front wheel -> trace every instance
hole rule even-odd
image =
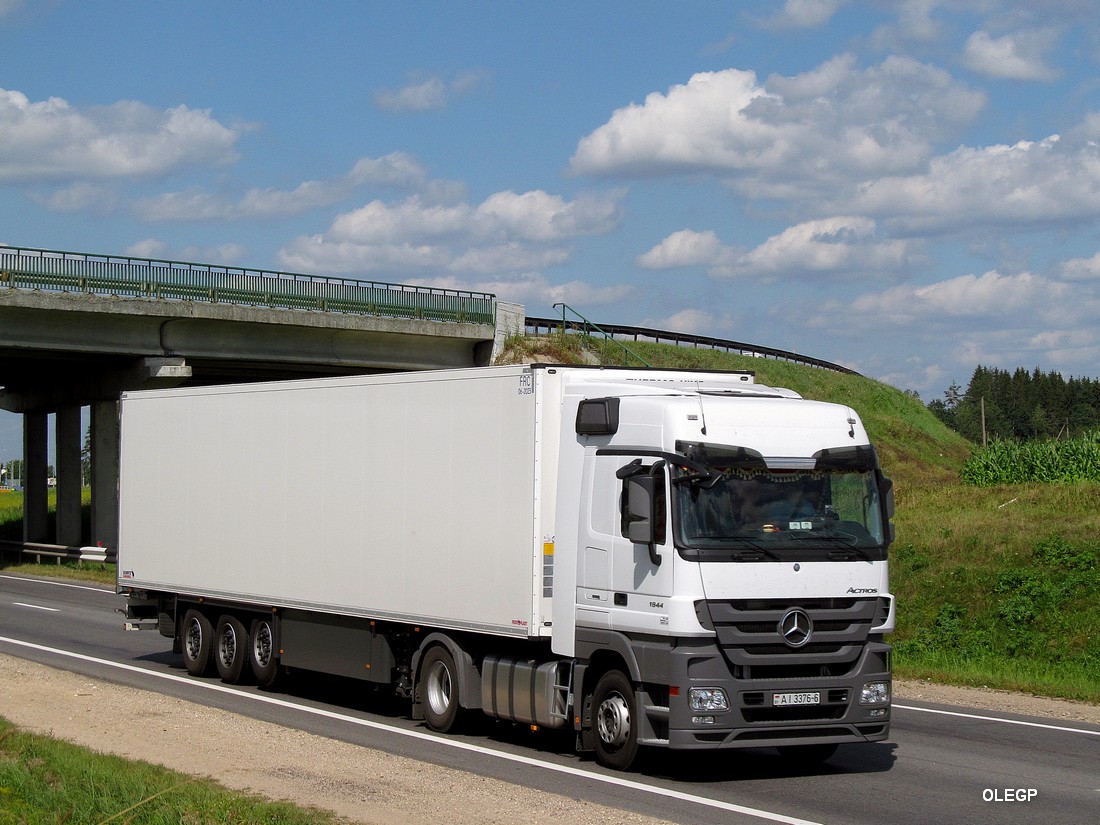
[[[426,721],[432,730],[445,733],[455,729],[460,713],[459,690],[457,669],[452,655],[444,646],[434,646],[426,652],[421,663],[420,695]]]
[[[597,761],[604,766],[618,770],[629,770],[639,751],[637,707],[634,689],[629,679],[620,670],[610,670],[597,681],[592,700],[592,721],[595,735],[594,742]]]

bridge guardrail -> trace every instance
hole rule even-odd
[[[4,246],[0,246],[0,287],[152,299],[195,301],[294,310],[304,310],[446,322],[495,324],[495,295],[488,293],[182,262]]]
[[[853,375],[861,375],[857,371],[828,361],[787,351],[764,346],[713,337],[633,326],[604,323],[599,325],[602,332],[638,341],[646,341],[720,350],[758,357],[787,361]],[[525,322],[526,330],[535,335],[554,332],[562,328],[564,320],[556,318],[526,317]],[[571,332],[584,332],[584,324],[576,321],[565,321],[565,328]]]
[[[0,540],[0,556],[9,554],[38,557],[40,563],[41,557],[54,558],[59,564],[62,559],[81,561],[117,563],[117,553],[115,549],[96,546],[70,547],[69,546],[17,541]]]

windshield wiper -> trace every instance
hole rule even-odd
[[[731,536],[711,537],[713,541],[724,542],[736,542],[746,546],[746,550],[730,553],[733,561],[745,561],[754,560],[766,557],[775,560],[780,560],[780,556],[758,544],[752,537],[735,535]],[[708,538],[700,536],[692,538]]]
[[[869,560],[872,558],[866,552],[853,546],[846,547],[846,548],[830,551],[827,557],[831,560],[851,560],[860,559]]]

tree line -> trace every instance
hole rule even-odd
[[[1029,441],[1073,437],[1100,427],[1100,381],[1089,378],[1063,378],[1058,372],[1044,372],[1037,368],[1030,372],[1018,367],[1014,372],[978,365],[964,391],[955,381],[944,393],[944,398],[933,400],[927,404],[928,409],[950,427],[968,439],[980,444],[987,440]]]

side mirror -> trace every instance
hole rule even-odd
[[[627,483],[627,492],[628,496],[626,517],[627,527],[626,535],[632,542],[650,544],[655,541],[654,517],[655,481],[654,477],[647,475],[639,475],[629,479]]]
[[[894,488],[893,481],[885,476],[881,476],[880,487],[880,494],[882,498],[886,516],[888,520],[894,516],[895,510]]]
[[[630,541],[647,545],[651,563],[658,567],[663,561],[656,548],[660,526],[657,521],[663,511],[659,504],[659,498],[662,494],[661,486],[663,462],[656,462],[647,473],[638,473],[626,478],[626,496],[624,518],[624,534]]]
[[[892,544],[895,539],[895,528],[891,520],[895,512],[895,505],[894,486],[892,480],[880,475],[880,495],[882,498],[884,511],[886,520],[885,529],[885,536],[887,545]]]

